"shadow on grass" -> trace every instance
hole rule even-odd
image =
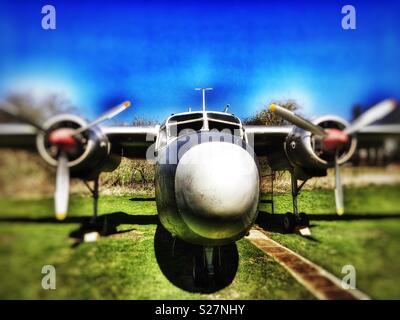
[[[69,237],[75,239],[75,243],[71,246],[75,247],[82,243],[84,238],[84,235],[90,232],[97,232],[103,237],[115,234],[128,232],[134,230],[134,229],[119,231],[117,230],[118,226],[125,224],[131,224],[146,225],[151,224],[158,225],[159,223],[158,215],[131,215],[124,212],[115,212],[98,216],[95,222],[92,222],[92,216],[68,217],[65,220],[59,221],[52,217],[38,218],[16,217],[9,216],[9,217],[0,217],[0,223],[43,223],[66,224],[80,224],[79,228],[73,231],[69,235]]]
[[[259,211],[258,217],[257,218],[255,222],[258,226],[267,231],[272,232],[285,234],[287,233],[284,229],[284,214],[270,214],[269,212]],[[311,224],[309,225],[310,229],[316,226]],[[310,239],[314,240],[316,239],[312,238]]]
[[[81,222],[81,226],[76,230],[72,231],[69,236],[77,241],[72,245],[75,247],[82,243],[84,239],[85,234],[92,232],[98,232],[102,237],[129,232],[135,229],[131,229],[120,231],[118,231],[118,226],[125,224],[134,224],[145,225],[152,224],[159,225],[159,220],[157,215],[130,215],[126,213],[122,212],[115,212],[108,214],[104,214],[98,217],[95,222],[91,221],[91,217],[87,217]]]
[[[194,255],[203,255],[203,247],[190,244],[176,238],[174,244],[174,239],[171,234],[160,225],[156,229],[154,244],[155,255],[161,271],[168,280],[176,286],[186,291],[196,293],[212,293],[220,290],[230,285],[235,277],[238,268],[239,258],[237,247],[235,243],[223,246],[221,246],[221,262],[224,268],[223,281],[218,283],[212,279],[204,286],[195,286],[193,278],[193,271]]]
[[[346,214],[340,216],[334,213],[332,214],[312,214],[308,215],[310,221],[341,221],[364,220],[373,220],[394,219],[398,219],[400,218],[400,214],[396,213],[386,214]]]
[[[145,201],[154,202],[156,200],[155,197],[143,198],[145,197],[137,197],[129,199],[131,201],[136,201],[141,202]]]
[[[212,281],[205,286],[200,287],[195,286],[192,275],[193,269],[193,258],[195,254],[202,254],[202,247],[189,244],[176,238],[174,246],[174,239],[170,233],[163,228],[159,222],[158,216],[154,215],[141,216],[139,215],[130,215],[120,212],[99,216],[94,224],[86,217],[79,228],[70,233],[70,237],[76,239],[73,248],[83,242],[84,235],[90,232],[96,231],[103,237],[111,235],[129,232],[135,229],[118,231],[118,226],[122,224],[157,224],[154,242],[154,248],[156,259],[161,271],[169,281],[178,287],[186,291],[201,293],[211,293],[222,289],[230,284],[233,280],[237,271],[239,258],[236,243],[221,247],[221,257],[225,266],[224,282],[218,283]]]
[[[386,214],[345,214],[341,216],[335,214],[308,214],[309,221],[346,221],[369,220],[398,219],[400,218],[400,214],[396,213]],[[272,214],[268,212],[263,211],[259,211],[259,214],[256,223],[262,228],[267,231],[279,233],[286,233],[284,229],[283,224],[284,214]],[[315,238],[309,237],[304,237],[314,241],[318,241]],[[317,225],[310,223],[310,229],[317,226]]]
[[[129,232],[135,229],[118,231],[118,227],[125,224],[132,225],[157,225],[154,242],[154,248],[156,259],[161,271],[169,281],[178,287],[186,291],[201,293],[212,293],[220,290],[228,286],[234,279],[238,269],[239,257],[237,247],[235,243],[221,247],[221,259],[224,271],[223,280],[217,282],[212,280],[204,286],[195,286],[192,275],[193,269],[193,257],[196,255],[202,255],[203,250],[201,246],[195,246],[178,239],[175,240],[175,247],[172,235],[161,226],[157,215],[131,215],[124,212],[116,212],[100,215],[95,222],[91,222],[91,216],[71,217],[67,217],[64,221],[59,221],[52,217],[39,218],[17,217],[9,216],[0,218],[0,223],[27,223],[80,224],[79,228],[70,232],[69,237],[75,240],[71,247],[75,248],[83,242],[85,234],[92,232],[98,232],[102,237]]]
[[[141,225],[152,224],[158,224],[159,220],[157,215],[131,215],[124,212],[115,212],[98,216],[97,221],[102,223],[106,220],[113,225],[128,224],[137,224]],[[7,223],[11,222],[20,223],[43,223],[66,224],[87,223],[91,221],[91,216],[68,217],[64,220],[60,221],[52,217],[34,218],[24,217],[6,216],[4,217],[0,217],[0,223]]]

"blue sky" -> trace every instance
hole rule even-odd
[[[171,1],[26,1],[3,1],[0,5],[0,94],[4,95],[11,91],[31,90],[36,93],[59,93],[69,98],[82,114],[92,117],[118,101],[132,99],[134,108],[124,115],[126,121],[137,115],[161,120],[172,112],[186,111],[187,107],[201,108],[201,95],[192,88],[200,86],[214,87],[208,98],[209,108],[222,110],[225,104],[230,103],[232,112],[243,117],[253,114],[274,99],[295,99],[303,108],[302,113],[312,116],[333,112],[349,119],[353,104],[368,105],[389,96],[400,98],[400,4],[393,1],[279,1]],[[41,7],[46,4],[54,4],[57,14],[57,30],[43,30],[41,26]],[[357,30],[343,30],[341,26],[341,8],[347,4],[355,5],[357,15]]]

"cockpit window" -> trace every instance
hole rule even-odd
[[[194,113],[190,113],[180,114],[174,115],[169,118],[168,123],[173,122],[180,122],[194,120],[202,120],[203,116],[203,114],[202,113],[192,112]]]
[[[190,130],[198,131],[202,129],[203,125],[203,113],[188,113],[186,114],[174,115],[167,122],[169,130],[168,131],[169,137],[175,137],[186,133]]]
[[[242,134],[241,129],[241,124],[239,119],[229,114],[213,113],[208,113],[208,125],[210,130],[215,130],[227,132],[231,133],[233,135],[238,135],[240,136]]]
[[[209,130],[215,130],[229,132],[234,135],[243,136],[242,126],[239,118],[231,114],[211,112],[191,112],[187,113],[174,115],[169,118],[166,123],[168,139],[194,131],[199,131],[208,127]]]
[[[217,120],[224,121],[232,123],[240,124],[240,120],[236,117],[230,114],[214,113],[210,112],[209,114],[208,112],[208,118],[211,119]]]

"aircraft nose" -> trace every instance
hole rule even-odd
[[[259,174],[257,166],[252,156],[239,145],[223,142],[209,142],[194,146],[183,155],[178,164],[175,177],[175,186],[176,198],[179,212],[187,225],[191,230],[199,235],[208,239],[230,239],[246,232],[256,218],[259,193]]]

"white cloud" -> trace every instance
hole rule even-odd
[[[1,91],[1,95],[18,94],[29,94],[33,99],[35,104],[39,103],[51,95],[55,95],[63,97],[76,104],[80,100],[78,94],[76,90],[71,84],[62,81],[58,79],[53,79],[45,78],[38,76],[36,77],[24,77],[9,79],[6,84]]]

